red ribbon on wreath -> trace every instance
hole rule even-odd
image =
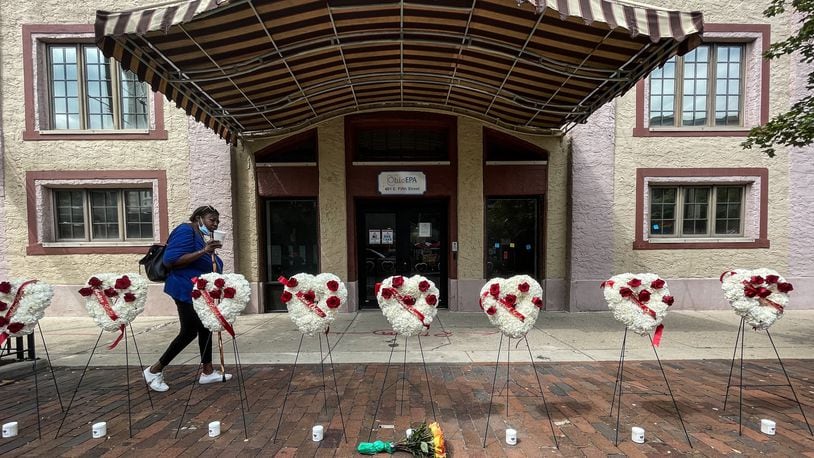
[[[767,288],[759,288],[755,286],[745,279],[743,282],[744,288],[744,294],[748,297],[756,297],[761,305],[774,307],[781,315],[784,311],[784,307],[781,305],[767,298],[767,296],[771,294],[771,291]],[[761,295],[761,289],[768,292],[768,294],[764,293],[766,296]]]
[[[619,290],[621,296],[628,299],[636,304],[645,313],[649,315],[654,319],[656,318],[656,312],[642,302],[632,290],[626,287],[624,287]],[[662,336],[664,327],[663,324],[659,324],[656,328],[652,340],[653,347],[659,347]]]
[[[507,295],[501,298],[499,295],[492,294],[497,300],[510,314],[518,319],[522,322],[526,321],[525,320],[525,316],[516,310],[516,303],[505,298],[508,296],[515,296],[511,295]],[[488,297],[491,293],[487,291],[483,294],[481,299],[479,301],[481,305],[481,309],[483,310],[482,299]]]
[[[295,295],[300,301],[310,309],[317,315],[321,318],[325,318],[326,316],[325,312],[318,306],[313,302],[313,296],[308,294],[304,294],[302,291],[298,291]]]
[[[225,318],[217,307],[214,300],[207,290],[204,288],[199,290],[207,305],[210,310],[214,315],[224,329],[228,332],[230,336],[234,337],[235,333],[232,326]],[[197,283],[197,277],[192,279],[192,283]]]
[[[93,292],[97,299],[97,300],[111,320],[115,322],[118,318],[118,316],[113,309],[103,291],[100,289],[93,288]],[[119,326],[120,334],[108,347],[109,350],[114,349],[120,342],[124,338],[126,330],[126,324],[122,324]]]
[[[386,290],[388,295],[394,296],[401,306],[408,311],[416,316],[425,328],[429,330],[430,325],[425,323],[425,316],[412,305],[414,304],[405,303],[405,298],[409,298],[415,301],[415,299],[410,296],[403,296],[394,288],[384,288],[382,291],[382,295],[384,296]],[[385,299],[389,299],[387,296]]]
[[[13,317],[14,314],[19,306],[20,301],[23,295],[24,290],[27,285],[38,282],[35,280],[28,280],[20,285],[15,295],[13,302],[4,316],[5,321],[9,322],[9,317]],[[12,323],[7,323],[6,330],[2,333],[0,333],[0,346],[3,345],[9,336],[8,327]]]

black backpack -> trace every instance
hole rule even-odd
[[[145,273],[149,280],[155,282],[164,282],[169,274],[169,268],[164,265],[163,260],[166,245],[160,244],[151,245],[147,253],[139,262],[140,265],[144,266]]]

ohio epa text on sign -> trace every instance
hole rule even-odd
[[[426,175],[422,172],[389,171],[391,172],[381,172],[378,177],[378,189],[381,195],[423,195],[426,191]]]

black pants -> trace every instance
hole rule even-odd
[[[180,330],[178,335],[171,343],[159,360],[162,365],[166,366],[197,337],[201,356],[201,363],[208,364],[212,362],[212,342],[211,331],[204,327],[194,309],[192,303],[176,301],[180,324]]]

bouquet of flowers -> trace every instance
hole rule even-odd
[[[403,451],[409,453],[413,456],[435,458],[447,458],[446,450],[443,433],[440,426],[437,422],[429,423],[423,423],[413,426],[412,433],[399,441],[394,443],[390,442],[377,441],[372,443],[364,442],[360,443],[357,447],[358,452],[365,455],[371,455],[382,452],[393,453],[397,451]]]
[[[489,280],[481,290],[479,303],[481,308],[487,315],[490,321],[494,325],[505,335],[512,338],[518,338],[523,336],[533,327],[538,315],[539,310],[543,307],[543,290],[539,283],[529,276],[525,275],[517,275],[508,279],[496,278]]]
[[[130,273],[123,275],[112,273],[102,273],[93,276],[87,281],[87,285],[79,290],[80,295],[86,298],[85,306],[89,314],[100,327],[106,331],[114,332],[118,330],[120,334],[109,347],[109,350],[115,348],[124,336],[126,326],[144,310],[147,292],[147,282],[144,277],[136,273]]]
[[[788,294],[794,287],[775,271],[766,268],[751,270],[739,269],[724,272],[720,278],[725,296],[733,308],[736,314],[746,319],[746,322],[756,330],[764,330],[769,328],[776,320],[781,318],[788,303]]]
[[[376,285],[376,294],[379,305],[384,315],[395,331],[399,334],[409,336],[414,336],[429,328],[437,312],[437,308],[439,291],[433,282],[422,276],[416,275],[412,277],[394,276],[386,278],[382,283]]]
[[[654,345],[658,347],[663,329],[662,321],[666,315],[668,308],[675,301],[667,286],[666,282],[657,275],[652,273],[645,273],[637,274],[625,273],[614,276],[601,284],[609,308],[613,313],[614,318],[623,323],[628,329],[641,335],[647,334],[655,329],[655,334],[653,338]]]
[[[50,305],[53,294],[53,287],[37,280],[13,279],[13,280],[0,282],[0,345],[2,345],[8,337],[19,337],[32,333],[37,323],[44,315],[45,309]]]
[[[299,273],[287,279],[283,277],[277,278],[284,286],[284,290],[281,296],[281,301],[286,304],[291,319],[302,333],[311,336],[320,332],[326,332],[336,317],[336,313],[347,301],[347,290],[344,283],[336,275],[329,273],[322,273],[316,276],[304,273]]]
[[[239,274],[208,273],[192,279],[193,287],[191,295],[193,302],[193,306],[203,325],[211,331],[216,332],[225,330],[233,337],[235,336],[232,324],[249,303],[251,292],[249,284],[245,277]]]

